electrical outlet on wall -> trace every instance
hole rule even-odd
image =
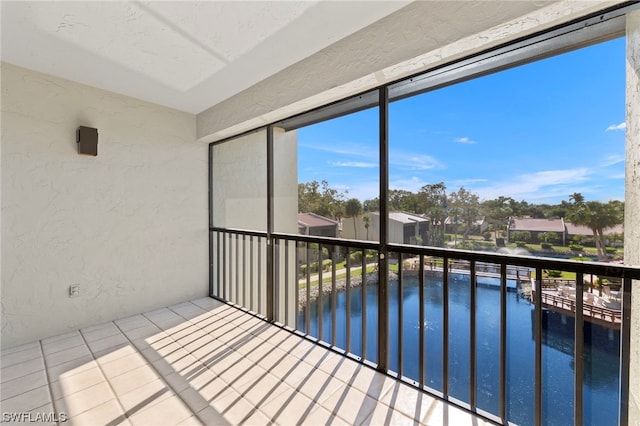
[[[75,297],[79,296],[80,292],[80,285],[78,284],[74,284],[69,286],[69,297]]]

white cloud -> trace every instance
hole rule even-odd
[[[333,186],[335,188],[347,193],[346,199],[352,198],[356,198],[362,201],[375,198],[379,196],[379,184],[375,181],[357,181],[349,184],[337,184]]]
[[[389,189],[412,191],[410,192],[418,192],[423,186],[427,184],[427,182],[415,176],[413,176],[407,179],[399,179],[389,182]]]
[[[328,163],[332,166],[337,167],[363,168],[373,168],[378,167],[378,164],[374,163],[363,162],[351,161],[335,161],[337,162],[332,162]]]
[[[392,152],[388,155],[390,159],[389,163],[394,166],[402,167],[406,170],[427,170],[439,168],[444,168],[444,165],[433,157],[428,155],[418,154],[413,153],[409,154],[405,153]]]
[[[338,146],[334,145],[318,144],[300,144],[300,147],[342,155],[362,157],[372,157],[377,156],[377,146],[373,147],[369,146],[360,146],[346,143]]]
[[[601,165],[602,167],[606,167],[625,162],[625,156],[623,155],[609,155],[603,160]]]
[[[476,144],[477,142],[467,137],[460,137],[453,140],[457,141],[455,142],[466,144]]]
[[[607,127],[605,131],[613,131],[622,130],[626,130],[626,122],[622,122],[622,123],[615,125],[611,125]]]
[[[500,196],[507,196],[519,200],[523,199],[528,200],[542,199],[556,197],[563,197],[574,192],[588,192],[587,188],[577,187],[581,184],[583,185],[589,180],[590,172],[588,168],[578,168],[574,169],[542,171],[515,176],[507,181],[497,183],[484,187],[475,187],[470,190],[479,194],[482,199],[494,199]]]

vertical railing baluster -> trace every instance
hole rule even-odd
[[[295,290],[294,299],[295,322],[295,326],[296,330],[300,330],[301,326],[299,318],[300,296],[300,247],[301,243],[299,241],[295,241],[295,254],[294,258],[295,266],[294,286]]]
[[[398,285],[397,289],[398,311],[397,336],[398,336],[397,346],[398,364],[398,376],[399,378],[403,377],[403,325],[403,271],[403,253],[398,253]]]
[[[475,411],[477,407],[477,388],[476,384],[477,380],[476,371],[476,310],[477,306],[476,293],[476,283],[477,279],[476,274],[476,264],[475,260],[471,260],[469,265],[470,269],[470,381],[469,385],[470,389],[470,410]]]
[[[583,425],[583,386],[584,364],[583,354],[584,352],[584,318],[583,314],[584,300],[584,278],[582,272],[576,272],[576,308],[574,326],[574,417],[574,425]]]
[[[366,278],[366,250],[363,249],[362,252],[361,265],[362,263],[361,276],[361,292],[362,316],[361,318],[362,322],[361,337],[362,359],[365,360],[366,358],[367,339],[366,341],[367,333],[367,309]]]
[[[336,312],[337,308],[336,271],[336,256],[337,246],[331,246],[332,265],[331,286],[331,342],[332,346],[336,346]]]
[[[247,293],[248,293],[247,289],[246,270],[247,266],[246,259],[246,236],[242,234],[242,284],[243,308],[249,309],[247,302]]]
[[[345,265],[346,269],[346,349],[347,353],[351,353],[351,281],[350,248],[345,246],[346,252],[346,261]]]
[[[318,306],[317,310],[318,318],[318,339],[321,340],[323,339],[323,276],[322,272],[323,256],[322,244],[318,244],[318,282]]]
[[[250,307],[251,311],[256,312],[255,306],[254,281],[254,240],[253,236],[250,236],[249,241],[249,271],[250,275],[249,279],[250,299]]]
[[[419,256],[418,271],[419,275],[418,279],[419,289],[419,385],[420,389],[423,389],[425,385],[425,339],[424,333],[425,329],[425,291],[424,287],[425,283],[424,274],[424,257],[421,253]]]
[[[217,292],[216,296],[224,298],[221,291],[221,272],[223,263],[221,262],[222,258],[222,255],[220,247],[221,238],[224,236],[224,233],[216,232],[216,245],[217,249],[216,260],[217,263],[216,268],[216,276],[217,282],[216,284]]]
[[[241,306],[240,293],[240,272],[239,263],[240,265],[239,258],[239,245],[240,235],[235,233],[234,249],[235,253],[234,259],[235,269],[235,288],[234,303]]]
[[[306,247],[306,298],[305,321],[305,326],[306,334],[309,335],[311,334],[310,329],[310,321],[311,299],[311,281],[310,279],[311,275],[310,268],[310,264],[309,260],[311,256],[311,250],[309,242],[305,243]]]
[[[620,341],[620,385],[619,396],[620,400],[619,409],[619,425],[625,425],[629,424],[630,372],[631,318],[632,287],[633,281],[629,278],[624,278],[622,282],[622,303]]]
[[[500,266],[500,321],[499,354],[499,407],[498,414],[503,424],[506,424],[507,411],[506,402],[506,365],[507,359],[506,355],[507,317],[507,265],[503,262]]]
[[[227,269],[228,271],[227,264],[227,241],[229,237],[229,234],[225,232],[223,235],[222,246],[222,257],[223,255],[222,262],[222,288],[223,298],[225,301],[229,301],[230,294],[227,293]]]
[[[263,298],[262,289],[262,278],[263,274],[262,265],[262,237],[257,237],[257,280],[258,278],[257,286],[257,290],[258,296],[257,298],[258,312],[263,315],[266,313],[262,310],[262,302]]]
[[[213,262],[214,256],[214,243],[215,233],[209,228],[208,237],[208,251],[209,269],[208,267],[209,274],[209,278],[208,282],[209,286],[209,290],[208,292],[210,297],[214,296],[215,291],[214,288],[214,260]]]
[[[448,265],[449,259],[445,256],[442,260],[443,284],[443,356],[443,395],[447,400],[449,396],[449,274]]]
[[[289,320],[290,316],[289,295],[289,282],[290,278],[289,263],[289,245],[290,241],[285,239],[284,250],[284,257],[285,255],[284,264],[284,324],[291,327],[291,323]]]
[[[280,240],[276,238],[272,238],[273,244],[273,281],[273,321],[282,322],[280,316],[280,309],[281,305],[280,296],[280,285],[281,281],[280,272]]]
[[[543,417],[542,408],[542,267],[536,267],[535,294],[534,300],[535,312],[534,319],[535,317],[534,332],[535,347],[534,364],[535,368],[534,373],[534,426],[541,426]]]

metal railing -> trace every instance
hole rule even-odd
[[[588,275],[621,279],[621,310],[614,316],[621,324],[618,424],[627,424],[630,326],[632,280],[640,280],[640,269],[618,265],[391,244],[387,245],[387,257],[383,256],[378,243],[273,233],[269,242],[266,233],[210,228],[211,266],[211,295],[262,316],[266,319],[362,362],[370,365],[396,378],[495,422],[505,424],[509,422],[508,377],[508,297],[529,298],[532,313],[533,361],[532,424],[543,425],[543,345],[548,333],[543,319],[546,305],[553,302],[542,286],[543,270],[557,270],[575,273],[575,287],[578,295],[586,289],[584,277]],[[583,424],[585,316],[599,314],[601,309],[585,304],[581,296],[562,313],[574,318],[572,351],[573,375],[573,424]],[[480,364],[478,336],[484,334],[486,318],[478,319],[488,308],[492,322],[499,324],[494,331],[498,356],[492,365],[497,367],[497,404],[488,404],[479,395],[481,373],[490,367]],[[451,364],[455,356],[451,352],[454,343],[464,345],[468,350],[467,365]],[[468,310],[462,329],[451,322],[460,320],[460,315],[451,311],[462,302]],[[463,387],[451,379],[457,373],[453,368],[468,373],[468,382]],[[386,285],[388,300],[379,300],[378,283]],[[493,287],[491,302],[478,298],[485,297],[483,286]],[[388,321],[379,319],[378,307],[388,307]],[[272,250],[272,276],[267,273],[267,253]],[[429,305],[429,299],[437,299],[438,310]],[[437,323],[438,333],[432,332],[429,324]],[[417,347],[406,344],[417,336]],[[407,321],[415,322],[417,330],[408,327]],[[389,271],[385,280],[380,274],[381,270]],[[441,348],[435,356],[429,348]],[[418,300],[409,307],[408,298]]]

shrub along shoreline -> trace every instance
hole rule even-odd
[[[298,309],[302,309],[306,307],[307,303],[307,287],[298,289]],[[319,295],[319,291],[320,287],[317,282],[312,282],[309,288],[310,297],[308,302],[315,302]],[[356,288],[362,286],[362,273],[355,272],[350,278],[350,288]],[[370,272],[365,275],[365,285],[378,285],[378,272]],[[347,279],[346,277],[336,279],[335,286],[337,292],[346,290],[347,284]],[[331,281],[323,282],[322,289],[322,296],[330,296],[332,291],[332,285]],[[391,280],[397,279],[397,273],[392,271],[388,272],[388,279]]]

